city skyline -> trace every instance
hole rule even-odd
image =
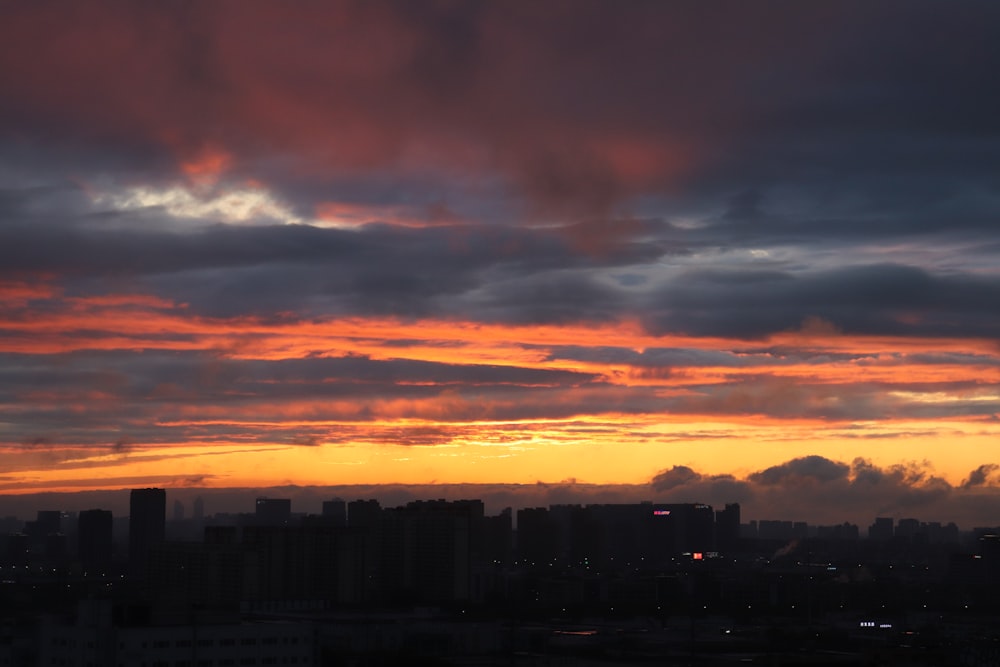
[[[915,512],[912,506],[879,507],[856,505],[830,507],[826,512],[804,513],[802,506],[790,507],[786,498],[736,501],[694,497],[651,491],[641,486],[559,485],[436,485],[419,486],[386,485],[323,487],[218,488],[124,489],[105,491],[8,495],[0,497],[0,520],[30,522],[37,516],[62,514],[66,516],[84,515],[89,512],[105,512],[121,521],[132,517],[131,500],[137,494],[167,492],[167,502],[174,512],[166,517],[166,504],[162,508],[166,522],[194,529],[220,520],[224,523],[243,518],[281,516],[295,523],[304,518],[326,516],[336,505],[343,508],[352,503],[373,503],[385,509],[426,502],[481,503],[487,516],[540,508],[567,507],[702,505],[718,511],[733,505],[739,507],[744,524],[764,522],[833,527],[848,524],[858,526],[862,530],[878,521],[905,522],[923,524],[956,524],[956,515],[948,513],[955,505],[942,502]],[[996,508],[986,505],[974,511],[968,506],[958,528],[963,531],[1000,528]]]
[[[5,5],[0,47],[0,392],[0,515],[12,496],[153,486],[174,489],[360,488],[426,499],[438,488],[504,498],[740,503],[770,517],[785,506],[801,517],[909,516],[991,526],[1000,511],[1000,99],[993,80],[1000,63],[1000,6],[986,2],[597,3],[529,4],[342,2],[283,7],[261,2],[142,6],[107,1],[70,9],[48,4]]]
[[[72,503],[59,509],[35,509],[22,512],[22,516],[0,516],[7,530],[6,540],[78,537],[80,561],[110,561],[115,523],[125,528],[130,558],[136,554],[138,563],[146,560],[148,552],[167,542],[196,543],[217,538],[220,530],[253,526],[295,529],[322,525],[335,528],[370,529],[381,520],[377,517],[400,511],[460,511],[487,520],[499,520],[514,536],[526,531],[531,542],[548,542],[554,529],[547,522],[556,521],[577,526],[571,529],[597,535],[630,525],[640,535],[644,529],[655,531],[658,524],[700,525],[689,537],[700,540],[699,551],[734,551],[741,548],[736,540],[784,540],[790,544],[800,539],[817,538],[841,542],[862,539],[886,542],[894,537],[927,542],[948,542],[954,546],[986,534],[995,537],[1000,525],[958,526],[954,521],[927,521],[911,516],[873,516],[869,522],[806,520],[784,516],[747,516],[739,503],[726,503],[722,508],[699,502],[669,502],[649,500],[602,499],[598,502],[523,503],[501,508],[482,498],[419,498],[391,496],[380,498],[334,498],[318,500],[314,497],[237,496],[231,489],[212,498],[220,507],[218,512],[205,514],[205,493],[181,499],[173,498],[174,517],[167,517],[164,488],[128,489],[128,510],[123,512],[123,499],[104,496],[103,507],[80,510]],[[185,499],[196,509],[189,518],[184,515]],[[579,517],[589,517],[605,525],[600,529]],[[52,494],[48,497],[68,502],[67,494]]]

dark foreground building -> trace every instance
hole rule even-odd
[[[166,494],[164,489],[154,488],[132,489],[130,497],[129,534],[129,570],[132,575],[141,577],[145,574],[147,561],[151,547],[164,541],[165,535],[166,507]]]

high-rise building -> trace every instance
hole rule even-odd
[[[30,522],[26,528],[26,532],[35,537],[43,538],[48,535],[56,534],[61,532],[61,524],[62,512],[57,510],[41,510],[37,512],[37,517],[34,522]]]
[[[703,552],[712,550],[715,534],[715,513],[710,505],[702,503],[656,504],[651,506],[651,512],[655,519],[653,530],[654,538],[653,552],[656,557],[669,556],[676,553],[691,552]]]
[[[481,547],[475,551],[474,555],[478,554],[482,562],[494,564],[507,564],[511,562],[513,543],[513,512],[509,506],[495,516],[483,517],[482,522],[482,529],[479,536]]]
[[[356,604],[366,601],[367,574],[365,566],[365,530],[328,525],[322,521],[307,521],[290,526],[260,525],[244,526],[240,545],[248,552],[248,565],[242,598],[252,604],[262,601],[283,602],[297,601],[330,602],[345,604]]]
[[[364,500],[359,499],[350,502],[347,506],[348,517],[348,524],[352,527],[368,528],[377,526],[381,515],[382,509],[378,501],[374,499]]]
[[[129,534],[129,561],[130,571],[133,575],[142,576],[145,572],[147,560],[151,546],[163,542],[165,535],[166,505],[166,494],[164,489],[154,488],[132,489],[130,497]]]
[[[411,501],[406,506],[383,511],[381,519],[381,550],[379,584],[386,599],[395,602],[448,603],[470,600],[471,594],[474,525],[484,516],[482,501],[453,500]]]
[[[113,519],[111,510],[91,509],[79,513],[78,522],[78,552],[79,558],[86,571],[99,571],[107,568],[111,565],[113,554]]]
[[[725,552],[732,552],[738,548],[740,536],[740,521],[741,517],[740,513],[741,509],[739,503],[727,503],[724,510],[720,510],[716,512],[716,543],[718,550]]]
[[[516,550],[521,563],[549,565],[558,555],[558,536],[554,520],[551,516],[548,508],[542,507],[518,509],[517,517]]]
[[[363,564],[365,581],[371,583],[364,590],[371,600],[382,595],[378,582],[380,569],[382,565],[380,557],[382,550],[382,515],[383,511],[379,502],[374,499],[365,500],[357,499],[347,503],[347,519],[349,528],[356,529],[363,534],[363,545],[364,553]]]
[[[332,500],[322,502],[322,515],[325,521],[336,526],[346,526],[347,522],[347,505],[345,501],[339,498],[335,498]]]
[[[916,537],[920,530],[921,526],[920,521],[914,518],[904,518],[897,521],[894,533],[894,537],[910,540]]]
[[[255,513],[255,517],[257,525],[279,526],[285,525],[290,521],[291,515],[291,499],[261,497],[256,499]]]
[[[247,555],[241,545],[204,542],[177,542],[169,541],[152,547],[148,561],[144,587],[150,598],[162,604],[174,605],[183,608],[190,604],[202,609],[237,609],[240,601],[252,595],[255,590],[248,579]]]
[[[758,535],[761,540],[779,540],[786,541],[796,538],[796,531],[794,522],[786,520],[760,520],[758,524]]]
[[[887,517],[877,517],[875,521],[868,529],[868,536],[870,540],[885,541],[892,539],[894,530],[894,522],[893,518]]]

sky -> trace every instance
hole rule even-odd
[[[797,513],[795,518],[894,515],[1000,523],[1000,4],[986,1],[646,2],[270,2],[0,2],[0,501],[43,492],[87,492],[145,486],[190,489],[340,488],[515,497],[528,504],[556,497],[742,502],[750,513]]]

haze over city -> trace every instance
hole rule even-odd
[[[1000,87],[1000,5],[989,2],[368,2],[0,3],[0,516],[102,506],[93,494],[156,486],[186,499],[302,494],[307,512],[326,498],[483,498],[489,507],[638,502],[740,503],[745,517],[868,524],[876,515],[994,527],[1000,514]]]

